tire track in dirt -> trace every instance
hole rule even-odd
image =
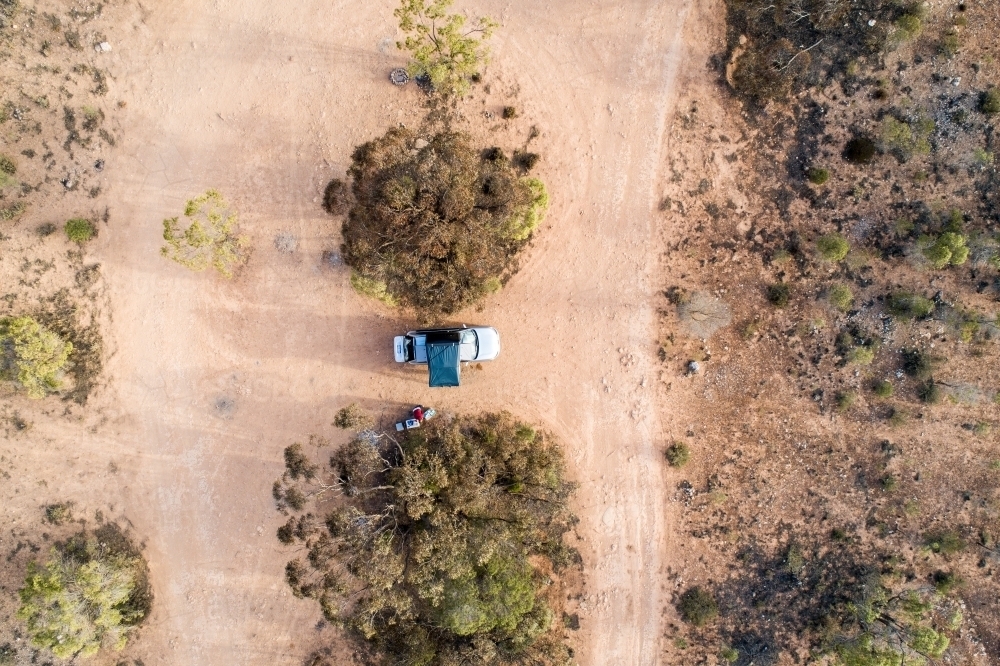
[[[154,8],[115,44],[116,75],[126,88],[125,136],[107,170],[118,228],[109,232],[101,250],[111,286],[119,354],[111,363],[120,425],[130,423],[141,466],[132,486],[129,515],[147,538],[157,604],[143,640],[146,664],[297,664],[315,643],[334,640],[331,628],[308,629],[320,618],[314,603],[292,599],[281,579],[286,553],[272,536],[280,518],[271,508],[270,484],[281,472],[280,449],[310,433],[329,434],[332,411],[355,398],[373,406],[421,402],[451,411],[502,408],[543,422],[563,439],[573,476],[581,483],[579,502],[589,589],[577,653],[585,664],[652,664],[657,662],[662,603],[659,580],[665,552],[664,497],[655,386],[655,192],[664,124],[671,113],[686,3],[562,1],[535,5],[496,0],[473,8],[501,18],[492,70],[500,85],[519,86],[518,102],[542,129],[540,175],[548,184],[554,206],[518,277],[471,318],[501,327],[505,353],[484,371],[468,373],[460,390],[431,392],[422,375],[392,367],[388,341],[407,325],[352,294],[343,271],[323,264],[320,252],[336,247],[336,224],[319,211],[316,198],[329,177],[342,176],[352,147],[399,122],[415,125],[419,112],[417,91],[391,89],[383,75],[401,59],[378,48],[395,36],[391,2],[301,2],[290,8],[247,0],[226,0],[209,5],[193,2]],[[184,199],[216,186],[236,205],[256,250],[250,266],[233,284],[185,271],[158,257],[160,221],[181,211]],[[276,252],[271,239],[281,230],[297,234],[301,246],[292,256]]]

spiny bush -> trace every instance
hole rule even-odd
[[[876,383],[873,388],[873,391],[876,396],[882,398],[887,398],[893,396],[893,384],[888,380],[883,380]]]
[[[924,544],[935,553],[947,555],[955,554],[964,550],[968,545],[957,531],[950,529],[942,529],[940,530],[928,532],[924,534]]]
[[[41,398],[60,387],[62,374],[68,363],[73,346],[30,316],[0,319],[0,379],[15,381],[22,386],[30,398]]]
[[[496,290],[516,269],[516,257],[534,232],[549,202],[542,181],[520,176],[500,149],[484,153],[473,149],[467,135],[443,131],[425,140],[409,129],[396,128],[355,150],[351,167],[355,203],[343,225],[342,256],[355,273],[351,284],[364,293],[374,294],[382,300],[417,310],[423,316],[431,318],[454,313]]]
[[[340,215],[347,211],[348,203],[348,198],[349,192],[345,183],[338,179],[332,179],[327,185],[324,190],[323,201],[323,207],[330,215]]]
[[[397,47],[408,52],[412,60],[408,68],[409,75],[428,81],[432,89],[446,96],[463,96],[469,89],[471,80],[479,75],[481,68],[488,62],[489,50],[485,43],[498,24],[487,16],[476,19],[471,27],[466,27],[466,17],[461,14],[447,14],[453,0],[403,0],[394,13],[399,22],[399,27],[406,35],[405,41],[397,42]]]
[[[683,620],[697,627],[702,627],[717,617],[719,611],[717,603],[713,595],[703,588],[697,586],[687,590],[681,596],[677,607]]]
[[[850,244],[842,235],[835,233],[822,236],[818,239],[816,243],[817,248],[821,256],[826,260],[832,262],[840,262],[846,257],[850,250]]]
[[[14,177],[17,172],[17,166],[15,161],[11,157],[0,154],[0,188],[7,187],[16,183]]]
[[[333,422],[336,427],[342,429],[363,430],[372,427],[373,423],[372,419],[354,402],[338,411]]]
[[[835,399],[836,408],[838,412],[846,412],[855,404],[857,397],[856,393],[852,391],[843,391],[837,393]]]
[[[322,521],[307,513],[282,527],[278,537],[305,545],[306,557],[288,562],[285,577],[295,596],[317,599],[327,620],[341,624],[401,663],[436,665],[458,663],[530,664],[564,664],[570,656],[554,627],[544,570],[560,570],[579,561],[579,555],[563,543],[563,536],[576,522],[566,506],[573,487],[563,479],[563,456],[552,437],[504,413],[438,420],[404,434],[398,444],[384,435],[361,434],[331,458],[334,486],[343,491],[344,500]]]
[[[929,138],[934,131],[934,122],[926,118],[917,119],[911,123],[902,121],[892,116],[886,116],[883,121],[882,130],[882,139],[885,150],[894,154],[900,161],[907,161],[915,154],[928,154],[931,149]]]
[[[237,217],[217,190],[210,189],[206,193],[187,202],[184,212],[186,226],[183,230],[178,217],[163,220],[163,237],[166,243],[161,249],[161,254],[194,271],[202,271],[212,266],[225,278],[231,278],[235,269],[244,264],[248,260],[247,239],[236,232]]]
[[[72,519],[72,503],[68,502],[47,505],[44,510],[46,521],[54,525],[60,525]]]
[[[896,29],[892,35],[893,41],[902,42],[912,40],[922,32],[923,26],[922,18],[924,12],[919,9],[920,5],[915,5],[914,8],[901,15],[894,23]]]
[[[855,347],[848,352],[847,357],[848,362],[859,365],[870,365],[874,359],[874,350],[869,346],[862,345]]]
[[[148,614],[151,602],[146,565],[126,536],[115,525],[101,527],[93,536],[82,532],[63,545],[52,549],[48,560],[43,564],[31,563],[23,588],[19,592],[21,604],[16,616],[26,624],[28,636],[34,646],[51,651],[57,658],[72,659],[93,656],[104,646],[122,649],[135,628]]]
[[[928,404],[938,404],[944,399],[944,393],[940,386],[931,378],[918,387],[917,392],[919,398],[924,402]]]
[[[90,220],[83,218],[74,218],[67,221],[64,228],[68,240],[80,244],[84,243],[92,239],[96,234],[96,228]]]
[[[850,308],[853,302],[854,297],[852,291],[849,286],[842,284],[836,284],[830,288],[828,296],[831,304],[841,312],[847,312]]]
[[[690,455],[690,449],[684,442],[674,442],[665,450],[665,456],[670,466],[678,468],[683,467],[689,461]]]
[[[886,306],[889,313],[897,318],[906,320],[922,318],[928,316],[934,311],[935,305],[931,300],[906,291],[897,291],[890,294],[886,301]]]
[[[930,355],[915,348],[911,348],[901,350],[902,368],[907,375],[923,380],[928,379],[932,374],[936,364],[934,360]]]

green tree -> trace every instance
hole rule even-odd
[[[30,316],[0,319],[0,379],[17,381],[31,398],[41,398],[60,387],[62,371],[66,368],[73,346]]]
[[[236,231],[237,217],[217,190],[210,189],[206,193],[187,202],[184,213],[187,226],[183,229],[178,217],[163,220],[163,237],[167,244],[161,248],[161,254],[195,271],[202,271],[212,266],[225,277],[230,278],[236,268],[248,260],[247,239]]]
[[[472,77],[478,75],[482,66],[488,61],[489,50],[485,42],[491,35],[497,24],[486,16],[475,20],[470,28],[466,26],[466,17],[460,14],[448,14],[447,10],[451,7],[453,0],[403,0],[394,13],[399,21],[400,28],[406,35],[405,41],[397,42],[397,48],[409,52],[411,59],[409,72],[412,76],[427,77],[435,90],[446,96],[462,96],[468,91]]]
[[[66,659],[94,655],[103,645],[121,649],[126,643],[131,630],[143,620],[148,612],[150,599],[146,577],[146,566],[118,529],[103,527],[101,537],[82,534],[75,537],[62,549],[53,549],[47,562],[42,565],[31,563],[23,588],[19,592],[21,604],[16,616],[26,623],[29,637],[35,646],[50,650],[55,656]]]
[[[542,182],[519,173],[500,149],[474,150],[467,135],[443,131],[425,140],[406,128],[397,128],[356,149],[350,169],[355,203],[343,225],[343,258],[353,270],[352,285],[361,292],[389,303],[414,308],[427,318],[455,312],[496,290],[516,269],[516,255],[527,243],[547,207],[548,197]]]
[[[563,479],[563,456],[551,437],[503,413],[431,421],[397,441],[365,430],[330,458],[332,481],[316,480],[310,493],[340,492],[345,500],[322,521],[309,512],[291,517],[277,534],[282,543],[299,542],[306,547],[306,558],[290,561],[285,576],[295,595],[317,599],[328,619],[347,627],[402,663],[432,666],[456,663],[563,664],[569,653],[553,631],[544,569],[560,570],[578,561],[578,554],[563,543],[562,537],[575,521],[566,505],[573,487]]]

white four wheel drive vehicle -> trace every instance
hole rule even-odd
[[[500,339],[495,327],[464,327],[433,329],[412,331],[403,336],[394,337],[394,357],[398,363],[427,364],[429,369],[429,385],[433,387],[458,386],[460,382],[460,362],[477,362],[494,360],[500,354]]]

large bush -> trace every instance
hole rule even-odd
[[[466,663],[539,664],[562,663],[569,653],[551,631],[553,613],[547,594],[549,581],[543,570],[560,569],[577,561],[578,555],[561,540],[574,521],[566,506],[571,487],[563,478],[563,460],[559,447],[549,436],[503,413],[429,422],[397,443],[365,430],[331,458],[333,480],[320,486],[338,489],[345,499],[322,522],[311,513],[291,517],[277,534],[282,542],[300,541],[306,546],[307,558],[288,562],[285,575],[296,595],[318,599],[327,618],[349,628],[400,663],[434,665]],[[307,480],[291,484],[287,474],[282,482],[295,489]]]
[[[146,565],[125,536],[114,526],[104,526],[91,536],[82,533],[61,546],[53,549],[47,562],[41,566],[34,563],[30,566],[23,588],[19,592],[21,604],[16,616],[26,623],[28,636],[35,646],[50,650],[58,657],[68,659],[93,655],[103,646],[122,649],[130,633],[148,614],[151,599],[147,581]]]
[[[351,281],[386,302],[414,308],[428,317],[453,313],[495,290],[516,270],[515,258],[538,225],[549,200],[542,182],[522,175],[499,149],[476,151],[465,134],[441,132],[424,140],[406,128],[397,128],[357,148],[350,171],[355,202],[343,226],[343,258],[358,276]]]
[[[30,316],[0,319],[0,379],[17,382],[24,388],[30,398],[40,398],[61,387],[61,375],[68,363],[73,346]]]

